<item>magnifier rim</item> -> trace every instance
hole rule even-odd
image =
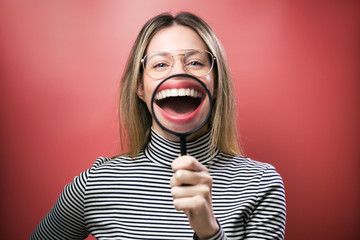
[[[212,101],[211,94],[209,90],[205,84],[199,79],[194,76],[187,74],[176,74],[167,77],[158,84],[153,93],[151,101],[151,109],[152,115],[155,120],[160,127],[164,130],[171,134],[175,135],[181,138],[181,137],[185,137],[190,135],[196,132],[202,128],[208,121],[211,115],[212,109]],[[200,83],[201,85],[205,90],[209,98],[209,110],[207,115],[204,121],[197,127],[190,131],[183,133],[176,132],[171,130],[167,128],[162,124],[160,122],[156,116],[154,109],[155,100],[156,94],[159,88],[163,83],[171,78],[175,78],[173,77],[184,77],[191,78],[196,81]]]

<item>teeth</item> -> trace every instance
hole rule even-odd
[[[195,98],[202,97],[202,93],[194,89],[188,89],[190,88],[184,89],[186,88],[182,88],[180,89],[168,89],[160,91],[157,95],[156,93],[156,98],[157,100],[161,100],[168,97],[187,96],[189,96]]]
[[[171,94],[170,92],[171,96],[178,96],[178,92],[180,92],[176,89],[171,89]]]
[[[178,93],[180,97],[181,96],[186,96],[185,93],[186,95],[186,90],[184,89],[179,89]]]

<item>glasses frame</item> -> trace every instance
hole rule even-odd
[[[209,70],[206,74],[200,76],[198,75],[193,74],[192,72],[188,70],[183,61],[182,60],[183,67],[187,73],[193,76],[198,77],[203,77],[209,74],[212,70],[215,64],[216,58],[211,52],[207,50],[195,49],[181,49],[183,50],[164,51],[160,51],[152,52],[147,54],[140,60],[145,73],[151,78],[157,80],[165,78],[169,75],[171,71],[174,66],[175,59],[174,56],[179,56],[180,54],[183,58],[184,57],[186,53],[191,51],[205,52],[209,54],[211,58],[212,62],[211,66]],[[172,62],[169,70],[164,76],[157,78],[152,77],[146,70],[145,66],[146,58],[151,54],[156,54],[158,53],[166,53],[170,54],[173,60]],[[185,52],[185,53],[171,54],[174,52]]]

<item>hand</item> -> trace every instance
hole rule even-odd
[[[213,181],[206,167],[201,164],[194,157],[188,156],[182,156],[175,159],[172,164],[172,170],[175,171],[170,183],[171,185],[171,190],[173,198],[173,203],[176,210],[182,211],[187,215],[190,225],[200,239],[205,239],[212,236],[220,229],[213,213],[212,204],[212,183]]]

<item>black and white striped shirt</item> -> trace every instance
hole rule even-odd
[[[55,205],[39,224],[29,239],[85,239],[89,233],[98,239],[189,239],[196,238],[184,213],[176,211],[173,206],[170,188],[170,179],[173,174],[170,163],[180,154],[180,144],[166,139],[152,131],[151,140],[147,146],[136,158],[124,157],[119,157],[115,159],[103,158],[97,159],[92,167],[82,173],[66,186]],[[285,197],[283,183],[280,176],[271,165],[254,161],[247,158],[231,155],[215,149],[209,156],[210,131],[195,141],[187,144],[188,154],[197,158],[203,165],[207,166],[213,179],[213,186],[212,193],[214,214],[220,224],[220,231],[210,239],[283,239],[285,226]]]

